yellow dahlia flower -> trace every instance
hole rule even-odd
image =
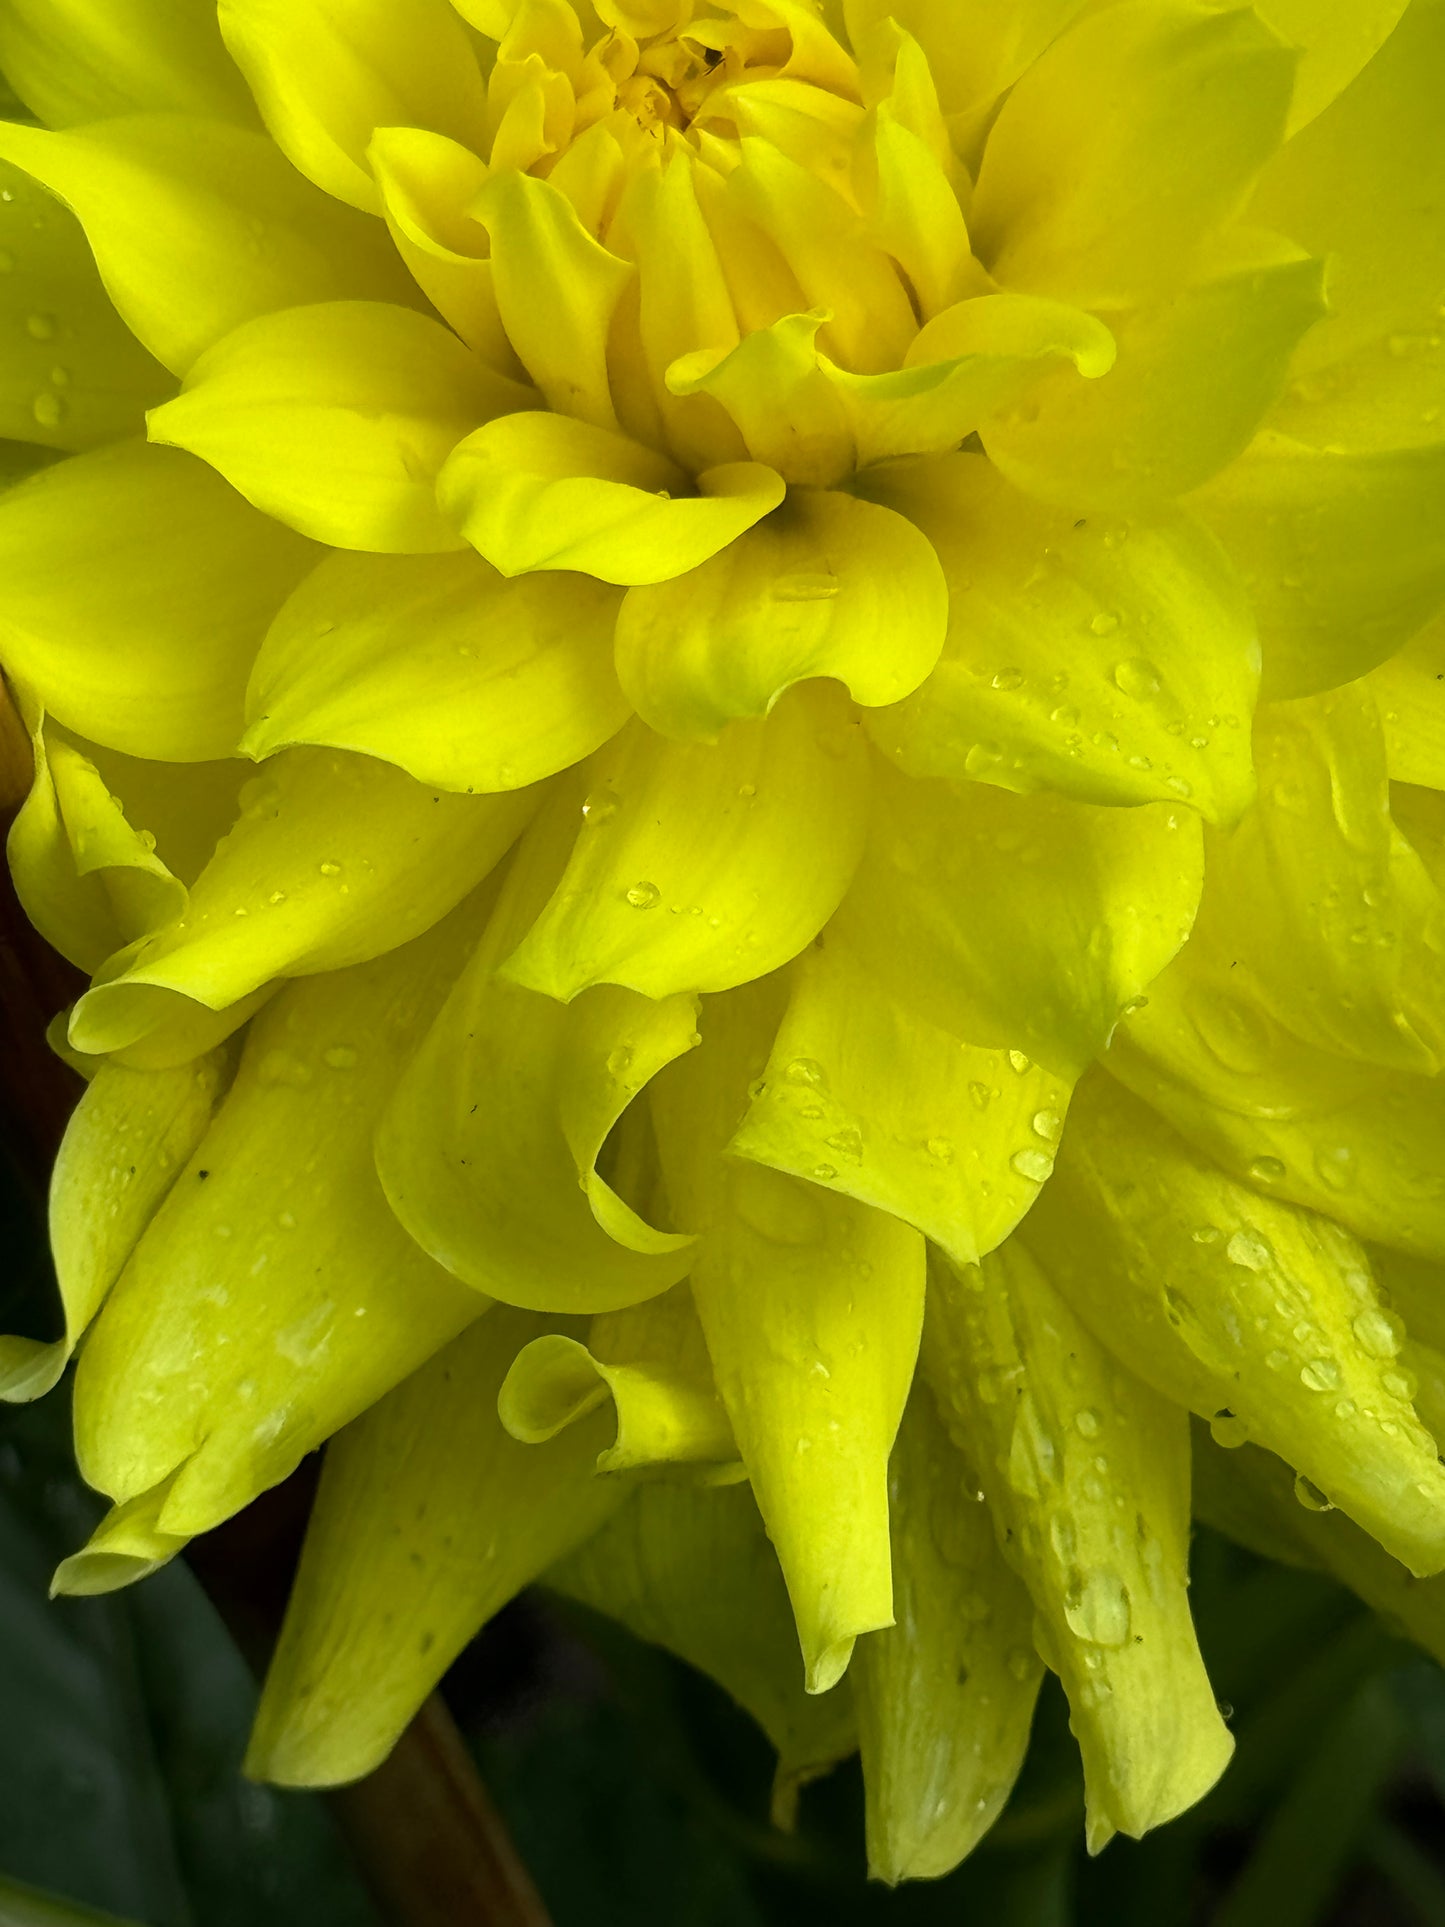
[[[800,1782],[861,1745],[873,1868],[889,1880],[950,1868],[993,1822],[1018,1770],[1044,1666],[1061,1675],[1085,1765],[1090,1845],[1167,1820],[1210,1787],[1230,1754],[1187,1606],[1192,1448],[1198,1508],[1273,1553],[1326,1565],[1444,1651],[1445,1509],[1445,694],[1445,4],[1409,0],[231,0],[12,0],[0,0],[0,61],[22,109],[0,129],[5,495],[0,500],[0,656],[34,739],[36,779],[9,846],[26,909],[92,980],[56,1042],[93,1076],[60,1155],[52,1210],[66,1339],[4,1342],[7,1396],[53,1385],[75,1348],[79,1464],[114,1508],[56,1583],[89,1592],[146,1574],[336,1435],[253,1745],[253,1770],[293,1784],[346,1779],[376,1763],[457,1651],[512,1593],[542,1577],[708,1669],[776,1741],[782,1818]]]

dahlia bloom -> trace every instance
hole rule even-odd
[[[91,1078],[59,1157],[52,1206],[65,1338],[3,1341],[4,1395],[47,1390],[74,1353],[78,1462],[114,1507],[56,1584],[83,1593],[141,1578],[334,1438],[250,1765],[285,1783],[336,1782],[372,1767],[467,1639],[519,1588],[540,1577],[703,1666],[757,1717],[779,1749],[778,1817],[806,1779],[861,1746],[873,1869],[889,1880],[951,1868],[992,1824],[1018,1772],[1044,1667],[1060,1674],[1084,1761],[1089,1845],[1160,1824],[1206,1792],[1230,1754],[1186,1600],[1191,1501],[1269,1552],[1336,1571],[1442,1655],[1445,1403],[1445,624],[1445,7],[1440,0],[823,0],[219,0],[2,0],[0,62],[20,107],[0,131],[0,296],[5,303],[0,655],[36,757],[9,857],[28,914],[92,979],[54,1040]]]

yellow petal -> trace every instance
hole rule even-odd
[[[1027,1211],[1052,1166],[1070,1087],[1015,1054],[971,1046],[915,1017],[861,968],[842,939],[830,932],[822,945],[804,953],[795,967],[788,1009],[773,1044],[766,1071],[728,1148],[730,1153],[805,1178],[898,1216],[962,1263],[972,1263],[1004,1239]]]
[[[1040,1653],[1064,1683],[1083,1758],[1089,1844],[1095,1852],[1115,1830],[1137,1837],[1194,1804],[1216,1782],[1232,1751],[1197,1645],[1188,1605],[1189,1439],[1187,1416],[1126,1371],[1082,1324],[1027,1254],[1012,1244],[977,1268],[953,1274],[941,1265],[931,1280],[923,1359],[951,1435],[977,1467],[1004,1551],[1033,1597]],[[1132,1517],[1127,1531],[1117,1523],[1121,1504]]]
[[[1127,1366],[1164,1395],[1206,1418],[1228,1413],[1241,1431],[1276,1452],[1418,1574],[1445,1567],[1445,1473],[1408,1400],[1365,1254],[1334,1222],[1247,1190],[1191,1154],[1161,1120],[1107,1078],[1080,1087],[1059,1162],[1022,1234],[1074,1308]]]
[[[122,1588],[154,1574],[186,1547],[187,1535],[164,1532],[157,1524],[166,1499],[163,1491],[150,1492],[111,1510],[102,1518],[84,1547],[59,1563],[52,1580],[51,1595],[93,1597]]]
[[[1313,372],[1401,331],[1439,334],[1437,307],[1445,274],[1445,240],[1438,212],[1445,181],[1445,153],[1439,138],[1439,102],[1445,82],[1445,19],[1434,4],[1405,7],[1399,25],[1351,87],[1278,153],[1260,179],[1249,207],[1249,219],[1287,235],[1310,253],[1330,260],[1330,317],[1314,332],[1301,357],[1301,370]],[[1403,11],[1394,0],[1367,0],[1366,4],[1320,6],[1309,0],[1269,0],[1262,13],[1301,16],[1279,26],[1285,37],[1306,39],[1301,91],[1306,105],[1312,37],[1358,53]]]
[[[133,824],[93,763],[53,725],[44,726],[39,712],[22,696],[22,706],[32,714],[33,785],[10,830],[6,849],[17,895],[26,914],[49,943],[84,971],[94,971],[115,949],[165,925],[185,909],[186,893],[141,827]]]
[[[140,112],[183,114],[253,126],[257,117],[245,85],[227,56],[211,7],[173,0],[9,0],[0,18],[0,68],[16,92],[47,126],[60,127]]]
[[[1023,400],[984,425],[981,435],[990,458],[1021,488],[1069,508],[1129,511],[1154,505],[1199,486],[1242,452],[1284,384],[1286,367],[1295,345],[1324,312],[1322,263],[1305,259],[1229,273],[1112,319],[1119,357],[1104,379],[1080,383],[1069,369],[1050,371]]]
[[[536,570],[577,570],[617,584],[656,583],[684,573],[726,546],[781,503],[786,488],[777,473],[756,463],[724,464],[697,477],[700,494],[686,495],[686,477],[665,457],[613,433],[556,415],[518,414],[491,421],[467,437],[453,452],[438,480],[438,500],[471,544],[502,573],[509,576]]]
[[[887,100],[875,107],[865,137],[858,143],[854,165],[864,187],[869,238],[877,240],[906,273],[926,321],[965,295],[975,272],[965,218],[948,168],[949,154],[940,159],[924,136],[907,125],[899,106]],[[905,41],[903,45],[916,53],[916,43]]]
[[[696,349],[666,366],[667,393],[684,401],[704,399],[722,408],[743,440],[747,452],[795,484],[826,488],[843,481],[855,467],[859,453],[849,425],[847,406],[818,351],[817,338],[827,310],[785,315],[769,326],[749,332],[737,347]]]
[[[913,1373],[922,1315],[925,1249],[920,1235],[890,1217],[782,1173],[718,1156],[749,1077],[767,1050],[769,994],[751,990],[707,1005],[703,1049],[659,1082],[655,1100],[662,1165],[675,1207],[705,1228],[692,1274],[692,1288],[718,1385],[793,1602],[808,1691],[824,1692],[842,1677],[859,1634],[893,1623],[886,1466]]]
[[[0,650],[8,672],[32,686],[49,711],[87,737],[143,757],[196,762],[231,755],[243,728],[243,697],[251,663],[271,618],[318,556],[312,545],[257,513],[202,464],[183,454],[128,442],[59,464],[6,492],[0,503],[0,567],[6,584]],[[166,557],[166,595],[157,600],[154,577],[158,550]]]
[[[645,722],[669,736],[716,741],[724,725],[739,717],[764,717],[787,688],[809,677],[834,677],[866,707],[896,702],[929,676],[942,645],[948,619],[948,592],[931,544],[907,520],[885,508],[839,493],[794,489],[778,510],[697,569],[668,583],[631,589],[621,607],[616,639],[618,673],[627,695]]]
[[[249,85],[273,138],[296,167],[330,195],[376,214],[381,202],[365,159],[368,142],[377,126],[414,126],[465,139],[485,114],[485,93],[472,44],[447,0],[411,0],[403,17],[379,0],[220,0],[219,19],[226,46]]]
[[[727,178],[727,192],[736,207],[769,236],[783,254],[803,293],[803,305],[828,311],[819,338],[821,348],[839,364],[863,375],[897,367],[918,330],[911,305],[893,264],[868,237],[862,220],[840,194],[764,140],[745,135],[741,141],[741,162]]]
[[[916,38],[926,53],[944,107],[951,115],[994,99],[1032,65],[1081,8],[1084,0],[845,0],[843,9],[851,43],[860,49],[869,34],[890,17]]]
[[[150,440],[190,449],[266,513],[332,547],[422,553],[457,548],[463,541],[435,505],[435,478],[452,450],[479,420],[528,406],[530,391],[488,369],[440,324],[406,308],[358,302],[320,304],[256,318],[224,338],[194,363],[180,396],[149,413]]]
[[[1289,121],[1292,133],[1325,109],[1360,74],[1390,35],[1407,9],[1408,0],[1326,0],[1263,0],[1257,9],[1261,19],[1286,43],[1302,49]]]
[[[242,792],[241,814],[192,888],[187,916],[111,960],[99,984],[81,999],[72,1018],[71,1040],[81,1051],[117,1050],[161,1023],[172,991],[215,1010],[233,1004],[274,977],[334,970],[372,957],[428,929],[487,875],[521,830],[537,801],[534,793],[466,798],[428,790],[388,765],[338,752],[298,749],[284,752]]]
[[[399,557],[342,554],[328,557],[285,604],[267,636],[252,673],[244,750],[259,759],[293,743],[316,743],[354,750],[397,764],[416,778],[455,790],[491,791],[523,787],[569,766],[601,746],[630,713],[613,668],[612,635],[619,598],[617,591],[583,576],[549,574],[506,581],[469,549],[452,556]]]
[[[476,1318],[487,1305],[415,1247],[387,1207],[374,1171],[370,1140],[378,1113],[465,954],[470,933],[464,912],[415,943],[371,964],[284,989],[252,1023],[235,1083],[134,1250],[88,1338],[76,1383],[76,1447],[88,1481],[122,1504],[166,1483],[158,1529],[183,1535],[207,1530],[244,1506]],[[105,1069],[104,1079],[137,1075]]]
[[[617,1435],[596,1460],[599,1473],[685,1466],[716,1476],[730,1474],[738,1458],[731,1427],[714,1384],[706,1346],[689,1289],[682,1284],[648,1303],[593,1319],[586,1344],[558,1332],[534,1340],[519,1353],[504,1382],[498,1404],[500,1420],[511,1435],[524,1443],[541,1443],[611,1400]]]
[[[1195,934],[1235,980],[1235,995],[1258,1000],[1299,1037],[1327,1049],[1396,1069],[1433,1071],[1445,1036],[1438,951],[1426,964],[1437,980],[1418,998],[1412,962],[1441,916],[1438,888],[1392,821],[1383,735],[1374,704],[1362,685],[1349,685],[1320,697],[1263,707],[1255,723],[1254,750],[1260,781],[1260,799],[1231,836],[1210,839],[1206,889]]]
[[[1064,364],[1053,392],[1071,393],[1081,376],[1091,381],[1107,374],[1114,360],[1113,336],[1093,317],[1063,304],[1026,295],[987,293],[963,300],[939,314],[917,335],[899,372],[858,376],[828,364],[826,369],[850,423],[860,466],[904,455],[941,453],[952,450],[1002,408],[1030,395],[1037,384]]]
[[[1231,215],[1283,134],[1295,58],[1247,8],[1220,14],[1186,0],[1126,0],[1086,18],[1055,42],[1017,82],[989,134],[970,217],[975,250],[1001,285],[1094,306],[1111,306],[1179,282],[1204,238]]]
[[[592,984],[621,984],[652,998],[691,990],[718,991],[761,976],[795,956],[829,919],[847,887],[865,835],[869,770],[858,730],[840,693],[820,686],[793,691],[762,721],[733,723],[716,744],[674,743],[634,724],[587,766],[588,790],[565,873],[503,970],[517,982],[565,1001]]]
[[[1228,959],[1193,942],[1151,988],[1147,1004],[1120,1027],[1105,1064],[1135,1095],[1159,1112],[1189,1144],[1241,1182],[1328,1216],[1362,1239],[1376,1239],[1445,1261],[1445,1117],[1443,1080],[1347,1061],[1332,1052],[1301,1041],[1241,984]]]
[[[20,1337],[0,1337],[0,1398],[28,1401],[53,1388],[141,1236],[205,1133],[232,1069],[224,1054],[217,1051],[172,1071],[144,1073],[104,1064],[92,1079],[68,1123],[50,1182],[50,1235],[65,1320],[64,1337],[51,1345]]]
[[[540,1328],[536,1318],[498,1308],[342,1433],[329,1452],[284,1627],[266,1681],[246,1763],[248,1774],[287,1785],[326,1785],[356,1779],[378,1765],[458,1652],[508,1599],[598,1528],[626,1495],[626,1483],[593,1477],[592,1464],[606,1434],[606,1419],[599,1414],[543,1445],[520,1445],[505,1432],[496,1415],[496,1395],[513,1356]]]
[[[0,162],[0,258],[6,265],[0,284],[0,323],[8,344],[0,372],[0,435],[64,451],[88,448],[141,432],[145,409],[173,391],[173,380],[130,334],[110,306],[82,231],[73,217],[20,169]]]
[[[998,1817],[1021,1767],[1043,1669],[1027,1636],[1031,1609],[1027,1593],[999,1552],[988,1508],[977,1499],[977,1478],[947,1436],[930,1392],[920,1383],[908,1402],[890,1464],[890,1489],[896,1625],[860,1640],[851,1671],[863,1759],[870,1875],[890,1883],[946,1875],[972,1850]]]
[[[1445,442],[1376,454],[1335,453],[1264,432],[1243,456],[1191,498],[1192,508],[1221,541],[1243,576],[1258,618],[1263,651],[1263,694],[1270,700],[1305,695],[1351,680],[1388,658],[1445,602]]]
[[[72,208],[84,228],[111,300],[129,329],[164,366],[182,375],[202,352],[241,323],[280,308],[345,298],[416,303],[417,293],[381,226],[336,203],[303,179],[265,135],[222,124],[167,115],[140,115],[73,132],[56,133],[21,125],[0,123],[0,158],[20,167]]]
[[[1436,617],[1408,644],[1371,673],[1365,682],[1376,702],[1384,734],[1388,771],[1393,782],[1424,786],[1433,790],[1445,789],[1445,617]]]
[[[947,785],[897,776],[880,764],[875,776],[873,835],[838,917],[839,927],[867,966],[907,1009],[975,1044],[1022,1051],[1059,1077],[1072,1080],[1104,1044],[1122,1013],[1178,950],[1193,921],[1204,871],[1199,820],[1183,808],[1157,804],[1134,810],[1102,808],[1049,795],[1019,798],[985,783]]]
[[[566,197],[551,184],[514,170],[492,173],[471,207],[490,235],[493,283],[499,314],[514,349],[551,408],[607,430],[617,427],[607,371],[606,346],[612,313],[636,269],[609,252],[588,232]]]
[[[597,1173],[597,1159],[610,1132],[650,1077],[696,1042],[693,999],[683,996],[654,1003],[629,991],[604,986],[566,1007],[499,977],[494,965],[514,944],[556,871],[572,808],[564,793],[521,848],[484,937],[409,1067],[379,1128],[376,1151],[381,1179],[393,1208],[420,1244],[458,1276],[504,1302],[577,1311],[613,1310],[658,1295],[685,1276],[691,1261],[691,1238],[655,1229]]]
[[[865,719],[872,740],[911,776],[973,777],[1013,790],[1053,789],[1094,804],[1186,801],[1209,820],[1233,820],[1254,795],[1248,724],[1258,678],[1258,649],[1248,602],[1216,543],[1181,513],[1153,515],[1143,524],[1046,508],[1012,488],[987,461],[962,455],[939,462],[881,469],[867,480],[870,491],[915,522],[932,541],[948,578],[950,627],[942,658],[927,682],[908,699]]]
[[[779,1754],[771,1814],[776,1827],[792,1828],[800,1789],[855,1747],[850,1691],[844,1682],[822,1696],[805,1695],[798,1678],[795,1637],[777,1562],[750,1491],[740,1486],[719,1491],[659,1482],[643,1486],[602,1530],[544,1576],[548,1585],[626,1624],[636,1635],[664,1647],[716,1680],[760,1725]]]
[[[391,234],[414,279],[435,307],[485,363],[503,373],[523,379],[523,370],[503,328],[493,284],[487,230],[468,212],[487,177],[486,164],[465,145],[418,127],[378,128],[367,151]]]

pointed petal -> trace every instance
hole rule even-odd
[[[681,494],[687,479],[668,459],[618,435],[559,415],[517,414],[489,422],[459,443],[438,478],[438,500],[469,542],[504,575],[539,570],[576,570],[622,585],[667,581],[704,562],[777,507],[786,491],[777,473],[756,463],[726,464],[698,476],[699,495]]]
[[[890,16],[917,39],[926,53],[945,110],[951,114],[991,101],[1028,69],[1082,7],[1084,0],[844,0],[844,14],[852,46],[861,48],[867,35]]]
[[[682,1284],[647,1303],[593,1319],[586,1344],[560,1333],[547,1334],[525,1346],[511,1366],[497,1405],[502,1425],[523,1443],[541,1443],[611,1400],[617,1436],[597,1460],[598,1472],[622,1472],[641,1468],[694,1467],[713,1476],[729,1473],[737,1463],[737,1446],[713,1380],[706,1345],[689,1289]]]
[[[1069,1086],[1014,1054],[968,1045],[923,1021],[893,999],[858,963],[842,939],[830,933],[823,945],[805,952],[795,967],[790,999],[763,1077],[728,1148],[731,1154],[809,1179],[909,1222],[961,1263],[972,1263],[1003,1240],[1025,1214],[1050,1169],[1069,1096]]]
[[[1203,282],[1111,320],[1119,354],[1110,371],[1100,381],[1080,382],[1070,369],[1048,370],[1026,396],[983,425],[981,435],[990,458],[1018,487],[1068,508],[1128,512],[1152,507],[1200,485],[1243,452],[1282,387],[1294,347],[1325,312],[1323,263],[1309,259],[1248,266]]]
[[[764,975],[795,956],[829,919],[848,885],[865,834],[869,771],[858,730],[840,692],[820,687],[795,690],[763,721],[733,723],[717,744],[675,743],[634,725],[593,759],[587,770],[588,794],[569,862],[553,894],[503,968],[512,980],[566,1001],[593,984],[622,984],[649,997],[725,989]]]
[[[193,364],[180,396],[151,411],[147,425],[151,441],[183,447],[202,457],[263,512],[332,547],[426,553],[462,547],[462,539],[436,507],[435,478],[452,450],[481,419],[527,406],[531,392],[488,369],[444,326],[409,309],[375,303],[323,303],[255,318],[225,337]]]
[[[71,1041],[82,1051],[114,1050],[144,1036],[159,1020],[169,999],[156,993],[177,992],[213,1010],[233,1004],[275,977],[335,970],[377,955],[429,928],[487,875],[517,836],[538,800],[533,792],[469,798],[431,791],[388,765],[338,752],[298,749],[284,752],[243,793],[241,815],[194,885],[187,916],[111,960],[100,983],[81,999],[72,1018]]]
[[[1091,383],[1107,375],[1114,361],[1114,337],[1096,318],[1067,305],[1020,294],[990,293],[967,298],[936,316],[915,339],[900,371],[860,376],[826,363],[826,371],[850,423],[860,467],[901,456],[948,453],[1001,411],[1016,407],[1032,416],[1034,390],[1043,384],[1046,394],[1068,398],[1083,379]]]
[[[203,1136],[232,1069],[224,1053],[214,1052],[174,1070],[147,1073],[104,1064],[94,1076],[69,1121],[51,1178],[50,1236],[65,1319],[65,1337],[51,1345],[16,1336],[0,1338],[0,1397],[19,1401],[37,1397],[54,1386],[133,1250]]]
[[[1296,60],[1248,8],[1220,14],[1185,0],[1126,0],[1088,17],[1056,41],[1014,86],[989,135],[970,217],[975,250],[1001,285],[1092,306],[1111,306],[1178,283],[1203,240],[1232,214],[1283,134]]]
[[[371,1159],[373,1125],[402,1067],[467,952],[470,920],[463,911],[417,942],[374,963],[285,988],[252,1023],[235,1083],[138,1243],[88,1338],[76,1383],[76,1451],[89,1481],[123,1503],[165,1483],[158,1528],[181,1535],[205,1531],[247,1504],[484,1311],[487,1302],[445,1273],[411,1242],[386,1205]]]
[[[669,583],[631,589],[623,602],[616,637],[618,674],[630,700],[650,727],[672,736],[716,741],[722,727],[737,717],[763,717],[790,686],[809,677],[835,677],[864,706],[893,703],[923,682],[937,660],[948,621],[948,595],[942,571],[930,543],[903,516],[843,494],[794,489],[780,508],[701,567]],[[887,635],[890,647],[880,652],[877,638]]]
[[[1137,1837],[1194,1804],[1216,1782],[1233,1748],[1205,1672],[1188,1607],[1189,1439],[1187,1416],[1127,1372],[1080,1322],[1028,1254],[1011,1244],[976,1268],[955,1274],[940,1266],[931,1281],[923,1361],[950,1433],[978,1468],[1003,1549],[1032,1594],[1040,1652],[1065,1685],[1083,1758],[1089,1839],[1095,1851],[1115,1830]],[[1120,1506],[1134,1514],[1129,1530],[1119,1530]]]
[[[136,341],[110,306],[83,233],[73,216],[20,169],[0,162],[0,257],[7,265],[0,283],[0,324],[8,344],[0,373],[0,435],[60,450],[80,450],[142,432],[145,409],[173,392],[174,380]]]
[[[1222,542],[1251,593],[1263,647],[1263,693],[1269,701],[1313,694],[1359,677],[1402,647],[1445,602],[1445,442],[1375,454],[1350,454],[1317,449],[1265,432],[1246,454],[1191,498],[1191,507]]]
[[[671,1651],[715,1680],[759,1723],[779,1754],[773,1799],[773,1824],[790,1829],[800,1789],[854,1749],[852,1705],[846,1682],[819,1696],[806,1695],[797,1676],[796,1639],[777,1562],[750,1491],[745,1486],[714,1490],[668,1483],[648,1483],[591,1539],[546,1574],[546,1584],[624,1623],[633,1633]]]
[[[1024,1236],[1070,1303],[1126,1364],[1160,1392],[1205,1417],[1229,1413],[1245,1433],[1284,1458],[1416,1573],[1445,1567],[1445,1472],[1411,1405],[1388,1344],[1377,1341],[1381,1309],[1365,1254],[1334,1222],[1249,1191],[1194,1157],[1157,1117],[1111,1081],[1098,1076],[1077,1092],[1070,1127],[1053,1177],[1030,1216]]]
[[[985,783],[950,785],[900,777],[881,764],[876,772],[872,839],[838,915],[838,927],[864,963],[907,1009],[975,1044],[1022,1051],[1059,1077],[1072,1080],[1104,1044],[1122,1013],[1178,950],[1192,925],[1204,873],[1199,821],[1191,812],[1159,803],[1132,810],[1100,808],[1050,795],[1018,797]]]
[[[488,791],[521,788],[569,766],[602,746],[627,719],[629,709],[613,668],[612,636],[619,592],[582,576],[551,574],[506,581],[467,548],[455,555],[402,557],[341,554],[328,557],[291,596],[271,626],[251,674],[244,751],[260,759],[295,743],[325,744],[374,756],[449,790]]]
[[[182,375],[203,351],[244,321],[280,308],[344,298],[416,302],[416,291],[380,225],[331,200],[302,178],[264,134],[170,115],[139,115],[72,132],[58,133],[16,124],[0,124],[0,158],[22,168],[74,210],[85,231],[111,299],[125,323],[158,361]]]
[[[482,123],[486,109],[485,91],[472,43],[447,0],[410,0],[404,17],[380,0],[220,0],[219,23],[226,46],[250,86],[271,135],[293,164],[327,193],[366,211],[380,213],[380,199],[365,160],[368,143],[377,126],[411,125],[464,139]]]
[[[1049,788],[1091,803],[1187,802],[1209,820],[1232,820],[1254,795],[1247,724],[1258,682],[1259,652],[1247,598],[1217,544],[1183,513],[1154,514],[1143,525],[1046,508],[1015,489],[986,461],[963,456],[876,471],[868,489],[918,524],[936,548],[949,585],[950,630],[942,656],[931,677],[912,696],[864,721],[872,740],[911,776],[974,777],[1020,792]]]
[[[59,1563],[52,1580],[51,1596],[89,1597],[109,1593],[151,1576],[184,1549],[188,1535],[164,1532],[158,1522],[166,1497],[164,1488],[111,1508],[98,1524],[85,1546]]]
[[[379,1763],[458,1652],[502,1604],[600,1526],[627,1494],[625,1482],[595,1478],[591,1469],[608,1425],[600,1413],[540,1446],[517,1444],[496,1417],[496,1395],[512,1357],[540,1328],[536,1318],[498,1308],[343,1433],[330,1450],[281,1638],[270,1666],[246,1764],[249,1774],[285,1785],[329,1785],[358,1778]]]
[[[459,1277],[507,1303],[580,1312],[614,1310],[654,1296],[680,1281],[691,1265],[691,1238],[657,1230],[611,1189],[595,1168],[602,1145],[629,1105],[657,1071],[696,1042],[693,999],[681,996],[654,1003],[628,990],[602,986],[567,1008],[498,976],[495,962],[511,948],[560,860],[557,832],[571,814],[553,809],[519,852],[487,932],[403,1078],[377,1133],[376,1161],[390,1204],[418,1242]]]
[[[781,1173],[720,1156],[728,1123],[767,1047],[770,995],[749,991],[708,1003],[702,1051],[659,1083],[656,1098],[660,1154],[673,1206],[706,1227],[692,1274],[692,1287],[717,1382],[792,1599],[809,1692],[824,1692],[844,1674],[858,1634],[893,1623],[886,1466],[913,1373],[922,1315],[924,1248],[919,1234],[878,1212]]]
[[[860,1639],[851,1674],[857,1706],[865,1788],[870,1875],[889,1883],[948,1874],[990,1829],[1012,1790],[1023,1759],[1043,1669],[1026,1635],[1032,1609],[1027,1592],[999,1553],[989,1509],[977,1499],[977,1478],[948,1438],[930,1391],[917,1384],[905,1412],[889,1469],[896,1625]]]
[[[48,127],[62,127],[142,112],[192,115],[253,128],[256,109],[219,36],[214,8],[198,0],[8,0],[0,19],[0,68],[15,91]]]
[[[231,755],[242,731],[245,679],[268,622],[318,556],[314,547],[255,512],[218,477],[187,455],[128,442],[48,468],[0,497],[0,567],[7,585],[2,647],[7,671],[29,684],[58,719],[87,736],[137,756],[196,762]],[[154,572],[158,544],[166,556],[167,594],[157,602]]]

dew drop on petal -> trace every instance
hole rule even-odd
[[[655,907],[660,899],[661,893],[657,885],[650,881],[642,880],[629,887],[625,894],[627,903],[636,909],[643,910]]]

